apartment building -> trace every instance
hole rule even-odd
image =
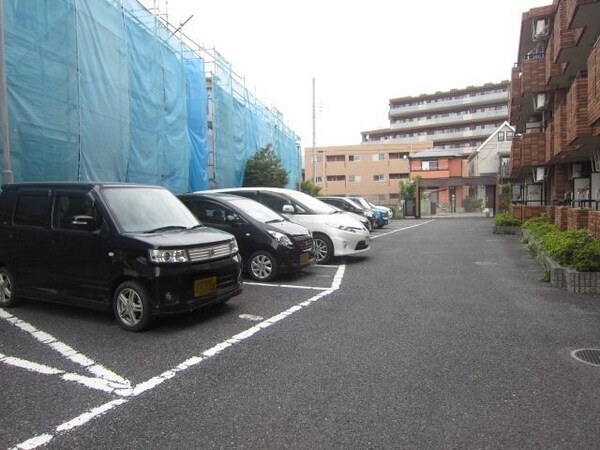
[[[449,91],[396,98],[389,100],[389,128],[361,132],[363,142],[388,142],[409,143],[432,141],[434,148],[441,150],[463,149],[464,153],[469,154],[476,150],[508,117],[508,95],[509,80],[496,83],[490,83],[480,86],[471,86],[461,89],[453,89]]]
[[[522,205],[513,207],[513,214],[522,220],[545,211],[561,228],[585,226],[594,216],[584,209],[598,209],[600,197],[600,4],[597,0],[554,0],[553,4],[523,12],[517,62],[512,69],[509,106],[511,123],[516,132],[512,145],[509,170]]]
[[[306,148],[304,158],[305,178],[320,186],[322,195],[341,196],[362,196],[376,204],[398,206],[399,188],[399,181],[410,178],[410,169],[409,158],[413,155],[432,147],[432,142],[428,141],[414,143],[377,143],[341,146]]]

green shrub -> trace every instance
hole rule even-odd
[[[587,246],[589,242],[592,238],[587,234],[586,230],[569,230],[562,232],[558,230],[554,230],[544,235],[540,238],[540,244],[545,253],[560,264],[564,266],[571,267],[574,263],[574,256],[576,251]]]
[[[559,228],[553,223],[549,221],[546,215],[541,215],[528,219],[522,226],[530,232],[537,239],[539,239],[546,234],[552,232],[559,231]]]
[[[581,248],[576,249],[574,253],[572,268],[578,271],[585,272],[591,272],[600,271],[600,240],[592,238],[586,245]]]
[[[585,272],[600,271],[600,240],[589,235],[587,230],[583,229],[562,231],[544,216],[540,216],[530,219],[523,224],[523,228],[527,229],[536,239],[544,253],[561,265],[578,271]]]
[[[497,226],[521,226],[521,222],[517,219],[510,215],[509,213],[505,212],[499,212],[501,213],[497,213],[494,217],[494,224]]]
[[[481,211],[483,207],[483,199],[482,199],[475,197],[468,197],[464,199],[463,200],[463,207],[466,213],[467,212],[474,212]]]

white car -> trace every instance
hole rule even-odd
[[[302,225],[311,231],[314,239],[315,259],[317,263],[324,264],[330,261],[334,257],[359,254],[369,251],[371,247],[371,239],[369,231],[354,217],[305,193],[290,189],[266,187],[237,188],[215,189],[207,192],[225,192],[250,198],[269,207],[292,221]]]

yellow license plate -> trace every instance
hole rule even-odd
[[[303,265],[307,265],[309,262],[309,255],[308,253],[304,253],[300,255],[300,264]]]
[[[213,277],[195,280],[194,283],[194,297],[198,297],[210,294],[216,292],[217,286],[217,278],[213,276]]]

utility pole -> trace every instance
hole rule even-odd
[[[315,77],[312,80],[312,158],[313,174],[312,181],[315,186],[317,178],[316,174],[316,164],[317,160],[316,153],[316,127],[315,122],[316,122],[315,99]]]
[[[2,123],[3,151],[3,168],[2,173],[3,183],[13,183],[13,174],[10,167],[10,146],[8,118],[8,110],[7,87],[6,79],[5,56],[4,31],[3,6],[3,0],[0,0],[0,120]]]

